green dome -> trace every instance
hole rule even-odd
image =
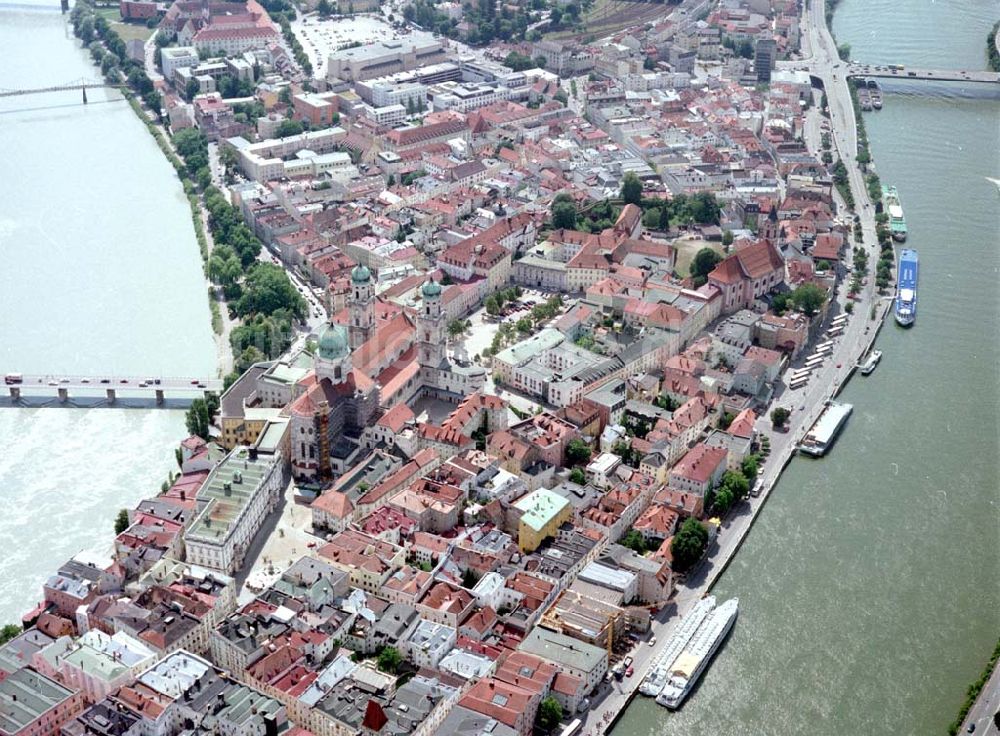
[[[422,293],[424,297],[433,297],[441,295],[442,290],[441,286],[436,282],[432,278],[425,283],[422,288]]]
[[[366,283],[370,281],[371,275],[369,268],[360,264],[352,270],[351,275],[352,280],[356,283]]]
[[[331,360],[336,360],[344,357],[350,352],[347,331],[342,325],[329,325],[319,340],[319,356],[324,359]]]

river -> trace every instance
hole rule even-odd
[[[830,455],[823,460],[793,459],[744,544],[713,592],[722,599],[739,595],[742,611],[732,634],[692,696],[675,715],[643,697],[633,702],[614,730],[614,736],[696,734],[798,735],[943,734],[956,714],[969,684],[978,676],[1000,634],[1000,468],[998,464],[1000,400],[999,297],[1000,191],[993,179],[1000,179],[1000,103],[977,89],[967,96],[951,85],[934,96],[887,94],[883,111],[864,116],[881,180],[898,186],[911,232],[908,244],[921,252],[920,314],[911,331],[887,323],[876,345],[886,354],[872,377],[855,376],[843,395],[856,409]],[[920,0],[842,0],[833,21],[836,40],[850,43],[854,60],[938,68],[985,69],[984,42],[996,15],[997,3],[972,0],[930,3]]]
[[[4,163],[0,186],[0,372],[61,372],[212,376],[216,362],[205,283],[187,202],[175,174],[140,121],[114,91],[89,90],[90,105],[81,105],[78,91],[0,99],[0,145]],[[108,550],[116,511],[156,492],[170,470],[177,470],[172,451],[184,434],[183,412],[174,410],[0,408],[0,493],[4,511],[0,518],[0,622],[15,621],[40,599],[42,582],[58,565],[80,550]],[[0,44],[6,51],[0,70],[0,89],[42,87],[100,75],[73,38],[55,1],[35,6],[0,6]]]

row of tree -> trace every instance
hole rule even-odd
[[[112,83],[118,83],[124,78],[130,88],[138,94],[146,105],[159,116],[162,104],[162,97],[148,77],[142,64],[135,61],[128,56],[126,44],[105,17],[97,14],[92,0],[78,0],[71,11],[70,19],[75,34],[87,48],[94,62],[98,64],[105,79]]]

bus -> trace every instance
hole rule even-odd
[[[808,359],[805,363],[805,367],[808,369],[818,368],[824,361],[826,359],[822,356],[812,358]]]
[[[582,721],[579,719],[575,719],[563,728],[561,732],[561,736],[573,736],[578,733],[582,725]]]
[[[842,334],[844,330],[844,326],[837,326],[832,328],[827,331],[827,335],[830,337],[836,337]]]
[[[829,348],[832,348],[834,344],[832,340],[818,344],[816,347],[817,352],[825,350]]]
[[[842,323],[848,320],[849,316],[846,314],[841,314],[831,320],[831,325],[837,325]]]
[[[19,373],[9,373],[5,375],[5,384],[10,385],[14,385],[23,383],[23,374]]]

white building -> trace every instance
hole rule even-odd
[[[507,87],[449,81],[436,85],[430,89],[434,111],[455,110],[465,113],[498,102],[510,99],[512,93]]]
[[[246,447],[237,447],[210,474],[198,494],[198,513],[184,536],[187,558],[189,563],[229,573],[237,569],[265,518],[277,505],[284,483],[280,460],[274,457],[258,456],[256,450]]]
[[[422,619],[406,641],[402,643],[402,652],[406,658],[418,667],[437,669],[442,658],[454,647],[457,637],[457,632],[455,628],[442,624]]]
[[[392,103],[379,107],[374,107],[366,104],[362,109],[362,113],[367,117],[375,122],[379,126],[395,127],[405,123],[407,116],[407,110],[402,104],[396,103]]]
[[[241,137],[227,139],[225,143],[236,151],[241,171],[250,179],[261,182],[279,178],[286,175],[286,160],[294,157],[302,151],[307,151],[314,156],[334,152],[346,136],[346,131],[338,126],[327,129],[305,132],[298,135],[252,143]],[[334,163],[344,159],[331,159]],[[296,162],[291,162],[294,170]],[[341,162],[332,165],[341,166]]]
[[[197,51],[194,47],[165,47],[160,49],[160,64],[162,73],[165,79],[170,80],[174,80],[174,73],[176,69],[184,67],[193,67],[198,65],[200,60]]]
[[[118,688],[132,683],[142,671],[156,661],[156,653],[140,641],[122,631],[111,636],[99,630],[92,630],[83,634],[77,641],[75,647],[59,658],[58,670],[64,684],[80,690],[87,701],[93,703],[101,700]]]

